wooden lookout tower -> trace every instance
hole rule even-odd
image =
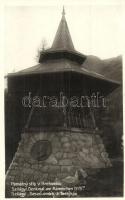
[[[40,51],[39,63],[37,65],[15,73],[8,74],[8,91],[10,95],[15,102],[15,105],[18,110],[18,115],[16,119],[22,128],[21,133],[21,139],[17,151],[7,172],[6,181],[7,187],[12,180],[16,182],[23,181],[48,181],[63,180],[68,176],[73,176],[80,169],[101,168],[110,167],[111,163],[109,159],[101,138],[100,133],[103,130],[99,130],[96,123],[95,110],[96,106],[98,110],[104,103],[104,98],[100,98],[98,104],[93,104],[94,99],[96,99],[98,94],[106,98],[106,96],[119,86],[118,82],[108,79],[101,75],[88,70],[83,67],[83,64],[87,56],[78,52],[74,47],[65,17],[65,12],[63,8],[62,17],[58,29],[53,42],[51,48]]]

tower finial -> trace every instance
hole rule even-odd
[[[63,5],[62,17],[63,16],[65,16],[65,9]]]

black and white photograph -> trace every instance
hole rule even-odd
[[[122,14],[125,10],[125,6],[121,3],[124,1],[84,1],[41,1],[38,5],[36,0],[34,4],[29,2],[25,4],[24,1],[16,1],[16,3],[9,3],[4,6],[4,117],[5,128],[4,132],[5,142],[5,198],[67,198],[124,197],[124,150],[123,127],[123,51],[125,42],[122,42],[122,27],[123,25]]]

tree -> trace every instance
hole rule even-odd
[[[37,52],[36,59],[38,63],[40,56],[41,52],[46,50],[48,45],[47,46],[47,42],[45,38],[43,38],[37,50]]]

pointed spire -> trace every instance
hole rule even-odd
[[[64,18],[65,14],[65,9],[63,5],[62,17],[63,16]]]
[[[56,35],[51,48],[54,50],[64,50],[62,49],[70,50],[74,50],[74,47],[71,37],[68,27],[65,17],[65,10],[63,5],[62,18],[59,25]]]

